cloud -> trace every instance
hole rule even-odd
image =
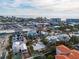
[[[11,15],[9,14],[18,15],[27,15],[42,16],[50,16],[48,17],[52,16],[50,17],[55,16],[63,16],[63,15],[67,16],[71,15],[69,16],[76,16],[77,15],[78,17],[79,10],[78,12],[79,8],[79,0],[5,0],[7,1],[3,0],[0,0],[0,14],[7,14]],[[4,9],[5,13],[3,11]]]

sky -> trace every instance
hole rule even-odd
[[[0,0],[0,15],[10,15],[8,16],[12,15],[15,16],[19,15],[20,16],[35,17],[49,17],[47,18],[54,17],[59,17],[64,18],[68,17],[73,18],[71,17],[75,18],[79,18],[79,0]]]

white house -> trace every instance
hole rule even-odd
[[[20,46],[21,52],[24,53],[28,52],[27,47],[25,43],[22,43]]]
[[[45,45],[41,42],[37,42],[39,43],[35,43],[32,45],[34,50],[37,51],[42,51],[40,50],[45,48]]]
[[[26,44],[22,42],[16,41],[17,42],[13,42],[12,48],[14,53],[23,52],[21,53],[27,52],[27,48]]]
[[[50,44],[51,42],[54,43],[57,41],[59,41],[59,39],[55,36],[47,36],[46,38]]]
[[[77,32],[73,32],[72,36],[78,36],[79,38],[79,31]]]
[[[42,31],[41,30],[41,34],[44,35],[48,35],[48,32]]]
[[[60,34],[56,36],[60,41],[69,41],[70,39],[69,35],[65,34]]]
[[[20,46],[20,42],[13,42],[12,48],[14,53],[19,52]]]

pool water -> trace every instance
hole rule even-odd
[[[12,59],[22,59],[21,54],[17,53],[19,54],[14,55],[16,54],[14,54]]]

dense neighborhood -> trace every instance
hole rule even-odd
[[[40,17],[33,19],[35,18],[22,18],[11,16],[13,17],[8,17],[0,16],[0,59],[69,59],[67,58],[72,59],[76,59],[74,58],[78,59],[79,53],[79,19],[71,19],[69,18],[64,20],[66,21],[62,21],[62,19],[60,18],[52,18],[48,19],[45,17]],[[74,56],[77,55],[77,57]]]

